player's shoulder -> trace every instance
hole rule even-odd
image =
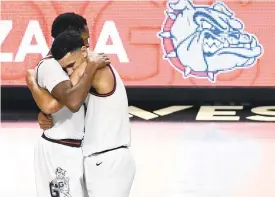
[[[57,61],[53,58],[45,58],[43,59],[37,64],[36,69],[40,73],[47,73],[49,74],[53,72],[60,72],[58,73],[62,72],[62,73],[64,72],[62,68],[58,62],[59,61]]]
[[[59,63],[55,59],[50,57],[51,58],[45,58],[40,60],[37,66],[38,67],[60,67]]]

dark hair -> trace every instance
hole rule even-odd
[[[84,41],[82,38],[80,32],[70,30],[68,31],[63,32],[57,36],[52,45],[51,52],[52,55],[54,59],[59,60],[63,58],[67,53],[75,51],[83,46],[84,46]]]
[[[54,39],[55,38],[61,33],[67,30],[73,30],[80,31],[82,32],[87,24],[87,22],[85,18],[77,14],[72,12],[67,12],[69,13],[65,13],[61,14],[57,17],[55,19],[52,25],[51,35]]]

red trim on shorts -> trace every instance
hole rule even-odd
[[[71,142],[63,140],[58,140],[57,142],[69,144],[75,145],[79,145],[80,147],[81,143],[81,142],[76,141],[78,142]]]
[[[43,133],[41,137],[44,139],[53,143],[55,143],[67,146],[74,147],[81,147],[82,143],[82,140],[70,139],[65,139],[59,140],[53,139],[46,137],[47,136]]]

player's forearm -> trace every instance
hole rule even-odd
[[[46,90],[42,88],[40,88],[37,84],[33,84],[28,86],[37,105],[41,110],[42,111],[47,114],[51,114],[56,112],[60,110],[63,106]]]
[[[71,77],[70,75],[70,80],[73,86],[74,86],[80,81],[81,77],[82,76],[78,75],[80,74],[75,71],[76,72],[72,73]]]
[[[85,100],[92,85],[93,80],[97,69],[97,67],[93,66],[87,66],[82,76],[75,85],[66,92],[65,99],[65,103],[64,103],[71,111],[76,112],[79,110]],[[73,84],[74,79],[71,79],[71,80]]]

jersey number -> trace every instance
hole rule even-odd
[[[58,185],[53,183],[50,183],[49,187],[50,185],[50,191],[51,197],[60,197],[59,188],[58,190]]]

